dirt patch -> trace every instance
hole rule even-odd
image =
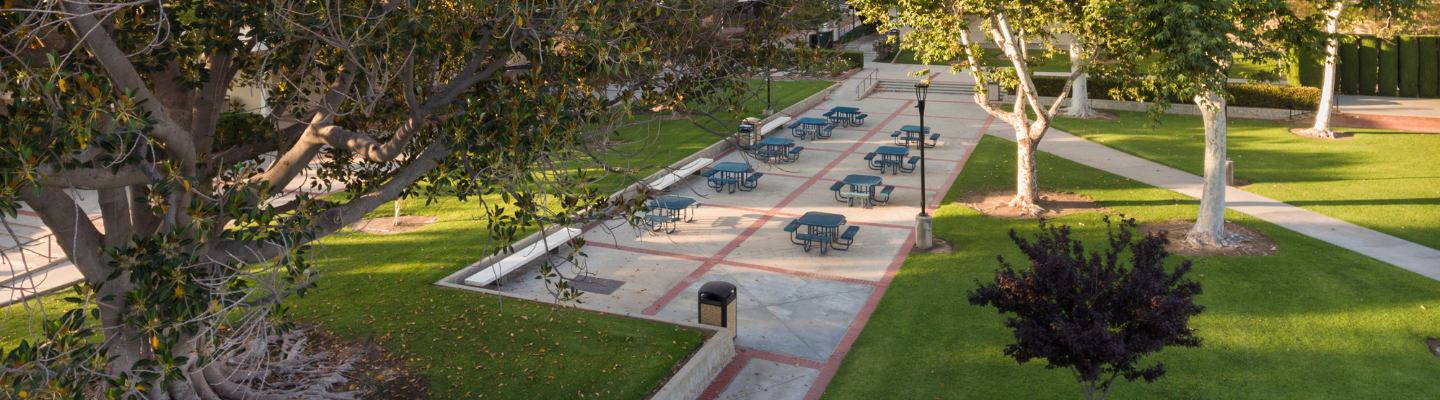
[[[342,391],[358,391],[362,393],[360,399],[383,399],[416,400],[430,398],[429,377],[409,373],[412,369],[402,357],[393,356],[387,353],[374,341],[373,336],[361,342],[347,342],[319,329],[312,329],[306,335],[312,351],[322,351],[334,354],[360,354],[360,359],[354,363],[355,369],[348,375],[352,379]]]
[[[390,234],[401,233],[411,231],[436,222],[437,217],[413,216],[407,216],[403,215],[398,218],[398,224],[394,217],[385,217],[368,219],[357,222],[352,228],[358,231],[374,234]]]
[[[1229,232],[1240,235],[1239,245],[1234,247],[1218,248],[1202,248],[1191,246],[1185,243],[1184,236],[1194,225],[1194,221],[1182,221],[1172,220],[1163,223],[1151,224],[1140,227],[1139,232],[1143,234],[1162,232],[1169,240],[1166,250],[1173,254],[1184,256],[1266,256],[1275,254],[1277,247],[1276,243],[1257,229],[1227,221],[1224,228]]]
[[[910,253],[919,253],[944,254],[953,253],[958,250],[950,240],[938,237],[933,237],[933,245],[928,249],[912,248]]]
[[[1079,117],[1070,116],[1064,113],[1060,113],[1056,116],[1065,118],[1096,120],[1118,120],[1120,115],[1109,111],[1096,109],[1092,110],[1097,114],[1091,116]]]
[[[962,197],[961,201],[967,206],[992,217],[1019,219],[1027,219],[1041,217],[1047,218],[1088,211],[1107,212],[1104,208],[1089,199],[1074,193],[1063,193],[1047,191],[1041,191],[1038,203],[1045,210],[1037,214],[1033,214],[1027,211],[1007,205],[1015,196],[1016,190],[1006,190],[983,194],[973,193]]]
[[[1311,132],[1312,128],[1291,128],[1287,130],[1294,135],[1311,139],[1322,140],[1348,140],[1355,139],[1355,135],[1353,133],[1334,131],[1334,138],[1325,137],[1312,134]]]

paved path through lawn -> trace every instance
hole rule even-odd
[[[1430,278],[1440,280],[1440,251],[1262,196],[1231,187],[1226,190],[1226,207],[1231,209],[1417,273]],[[1203,186],[1202,177],[1178,170],[1101,145],[1052,128],[1039,146],[1039,150],[1137,181],[1173,191],[1194,198],[1200,198]],[[1007,125],[988,129],[987,134],[1015,141],[1014,133]]]

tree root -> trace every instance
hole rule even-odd
[[[1185,233],[1185,245],[1201,249],[1232,248],[1239,247],[1241,243],[1248,238],[1237,233],[1224,230],[1223,227],[1219,232],[1200,233],[1194,232],[1193,227]]]
[[[228,352],[192,376],[191,384],[205,386],[194,389],[200,399],[216,398],[254,400],[319,399],[349,400],[357,398],[358,391],[338,392],[330,390],[351,381],[346,374],[354,370],[353,366],[363,354],[334,354],[327,352],[305,354],[307,339],[302,331],[293,331],[282,335],[259,338],[242,346],[243,350]]]
[[[1070,107],[1066,109],[1065,116],[1075,118],[1083,118],[1088,119],[1101,116],[1101,114],[1090,107],[1080,108]]]
[[[1039,206],[1033,199],[1029,199],[1021,195],[1017,195],[1016,197],[1006,204],[1006,206],[1015,208],[1021,212],[1033,216],[1038,216],[1046,211],[1043,207]]]

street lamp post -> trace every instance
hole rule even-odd
[[[925,167],[926,162],[924,141],[926,132],[924,121],[926,99],[930,82],[926,79],[914,85],[917,98],[917,108],[919,113],[920,127],[920,139],[919,144],[920,154],[921,208],[916,220],[915,246],[921,249],[928,249],[933,246],[932,223],[932,218],[927,212],[928,208]]]

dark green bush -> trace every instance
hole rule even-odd
[[[1417,97],[1419,86],[1418,78],[1419,72],[1419,47],[1418,38],[1413,36],[1401,36],[1399,44],[1399,95],[1402,97]]]
[[[1314,87],[1296,87],[1280,85],[1254,84],[1230,84],[1226,87],[1233,99],[1229,104],[1238,107],[1254,107],[1298,109],[1313,109],[1318,107],[1322,90]]]
[[[848,63],[849,67],[848,69],[863,68],[865,59],[865,54],[861,51],[843,51],[837,50],[832,52],[839,54],[841,59]]]
[[[1377,94],[1383,96],[1390,96],[1392,97],[1397,95],[1399,69],[1398,62],[1399,55],[1397,43],[1394,38],[1387,38],[1379,42],[1379,62],[1378,85]]]
[[[1341,39],[1338,58],[1338,68],[1339,72],[1338,81],[1338,86],[1343,93],[1349,95],[1353,95],[1358,94],[1359,86],[1360,65],[1359,60],[1359,45],[1358,38],[1351,36],[1347,36]]]
[[[258,114],[226,112],[219,115],[212,149],[219,151],[239,144],[257,142],[268,140],[271,130],[263,123],[264,117]]]
[[[1306,47],[1295,46],[1287,50],[1285,58],[1284,72],[1287,83],[1291,86],[1300,86],[1319,87],[1322,83],[1324,71],[1324,53],[1323,48],[1317,50]]]
[[[1285,85],[1253,84],[1230,84],[1226,87],[1233,99],[1228,105],[1240,107],[1255,107],[1308,109],[1318,107],[1321,89],[1312,87],[1293,87]],[[1111,95],[1111,90],[1122,87],[1117,81],[1102,79],[1091,79],[1087,81],[1089,97],[1093,99],[1118,100],[1134,100],[1132,99],[1120,99]],[[1065,81],[1065,77],[1037,76],[1033,78],[1037,88],[1037,93],[1041,96],[1053,97],[1058,96],[1062,89]],[[1171,99],[1172,102],[1179,104],[1193,104],[1193,99]]]
[[[1419,96],[1425,98],[1435,98],[1440,97],[1440,49],[1436,49],[1440,44],[1440,38],[1433,36],[1418,37],[1418,56],[1419,60],[1418,75]]]
[[[1378,54],[1379,48],[1379,40],[1373,36],[1361,36],[1359,50],[1359,86],[1358,94],[1365,95],[1375,95],[1378,86],[1379,74],[1379,58]]]

